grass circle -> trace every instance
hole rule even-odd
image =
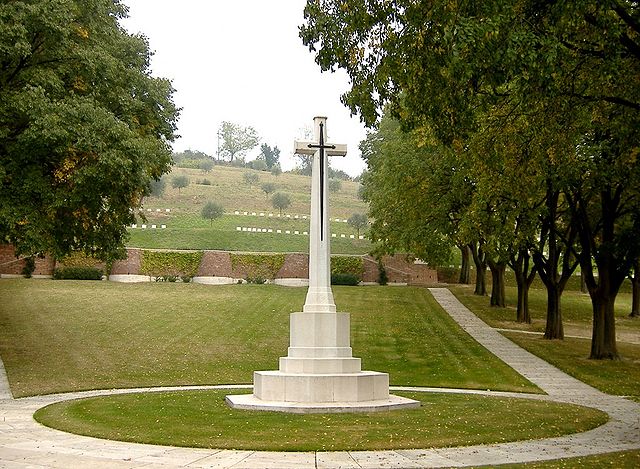
[[[383,450],[474,445],[550,437],[589,430],[606,422],[608,418],[604,412],[579,406],[539,400],[504,398],[466,394],[420,393],[395,393],[421,401],[422,406],[418,409],[368,413],[326,414],[291,414],[230,409],[223,400],[229,390],[203,390],[122,394],[65,401],[47,406],[37,411],[33,418],[46,426],[77,434],[120,441],[188,447],[285,451]]]

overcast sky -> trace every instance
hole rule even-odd
[[[294,165],[292,157],[294,140],[301,137],[301,129],[312,126],[313,116],[326,116],[329,142],[348,144],[348,156],[332,158],[332,166],[344,170],[351,175],[359,175],[365,166],[357,146],[367,133],[357,117],[350,117],[349,110],[340,103],[340,95],[350,87],[345,72],[321,73],[312,56],[298,36],[298,27],[303,21],[304,0],[284,0],[280,1],[248,0],[213,1],[193,0],[123,0],[129,8],[129,17],[123,24],[131,33],[143,33],[148,39],[153,52],[152,75],[171,79],[176,90],[175,101],[182,109],[178,133],[182,136],[174,144],[174,151],[193,149],[215,155],[217,148],[217,130],[223,120],[255,128],[264,143],[280,147],[283,169],[288,170]]]

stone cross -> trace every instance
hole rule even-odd
[[[328,169],[328,156],[345,156],[347,152],[347,145],[327,143],[326,122],[326,117],[314,117],[315,142],[295,142],[295,154],[313,155],[312,172],[311,205],[310,237],[309,276],[309,288],[304,307],[303,312],[335,312],[336,308],[333,299],[330,282],[330,232],[328,210],[328,193],[327,189]]]

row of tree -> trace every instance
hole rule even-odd
[[[484,294],[483,273],[488,265],[493,275],[492,304],[504,304],[504,269],[509,264],[517,274],[519,320],[527,321],[527,292],[535,269],[548,290],[547,338],[563,338],[560,298],[569,277],[579,265],[593,304],[592,358],[618,358],[615,335],[614,302],[625,277],[635,270],[634,284],[637,288],[640,251],[640,85],[640,16],[637,2],[623,0],[559,2],[510,1],[454,2],[363,0],[347,2],[329,0],[307,3],[301,35],[323,69],[345,68],[353,84],[342,100],[369,125],[379,125],[361,146],[370,168],[365,181],[365,196],[371,203],[374,237],[388,250],[403,249],[429,260],[442,260],[454,245],[460,247],[464,262],[470,252],[478,268],[477,293]]]

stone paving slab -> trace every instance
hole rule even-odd
[[[106,468],[159,468],[182,467],[200,468],[269,469],[303,468],[334,469],[458,467],[490,464],[519,463],[589,455],[623,450],[640,449],[640,404],[622,398],[605,394],[575,379],[517,346],[481,321],[467,309],[445,288],[430,289],[436,299],[462,327],[480,343],[548,394],[526,394],[433,388],[395,387],[391,389],[421,392],[442,392],[483,394],[497,396],[559,401],[597,408],[608,413],[611,420],[601,427],[579,434],[531,441],[452,448],[381,451],[327,452],[269,452],[179,448],[118,442],[73,435],[38,425],[32,417],[34,411],[48,404],[64,400],[127,392],[156,392],[189,389],[237,389],[251,386],[201,386],[105,390],[13,399],[0,360],[0,468],[73,468],[77,467]]]

